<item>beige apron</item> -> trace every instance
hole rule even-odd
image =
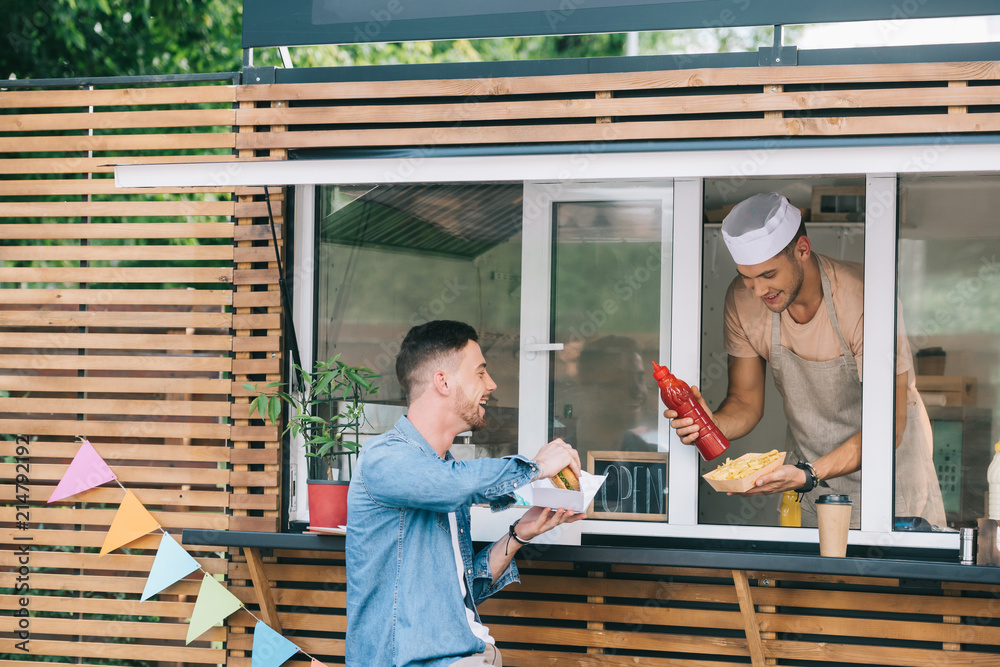
[[[842,335],[832,301],[831,287],[821,262],[818,261],[824,300],[830,322],[844,355],[826,362],[808,362],[780,345],[780,314],[772,314],[771,365],[775,383],[783,398],[787,422],[786,449],[792,458],[811,462],[828,453],[861,430],[862,389],[855,358]],[[934,525],[945,526],[946,522],[941,494],[934,467],[930,423],[911,377],[907,398],[907,422],[901,444],[896,450],[896,478],[894,498],[894,516],[921,516]],[[847,494],[853,499],[851,528],[859,528],[861,499],[860,471],[824,481],[802,499],[802,527],[816,527],[815,498],[825,493]]]
[[[770,361],[775,384],[782,397],[787,422],[786,449],[790,454],[788,463],[793,464],[799,460],[812,462],[831,451],[862,429],[862,388],[855,359],[841,333],[838,320],[832,304],[831,287],[821,264],[818,260],[824,302],[833,329],[844,354],[832,360],[817,362],[805,360],[780,344],[780,313],[772,313]],[[860,528],[861,472],[857,471],[846,475],[821,481],[816,489],[802,497],[802,527],[817,526],[815,500],[821,494],[834,493],[849,495],[853,501],[851,528]]]

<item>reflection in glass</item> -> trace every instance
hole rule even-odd
[[[565,344],[564,350],[552,356],[550,421],[551,435],[563,437],[579,450],[584,468],[590,451],[657,451],[657,407],[650,373],[651,361],[660,359],[659,343],[662,206],[660,201],[598,201],[556,203],[553,214],[553,281],[551,305],[553,340]]]
[[[993,416],[1000,406],[995,388],[1000,377],[1000,285],[1000,230],[996,223],[996,211],[1000,209],[1000,179],[995,175],[972,175],[951,176],[923,174],[900,178],[898,290],[907,337],[915,359],[916,385],[931,423],[934,462],[949,528],[976,526],[976,519],[985,516],[986,470],[999,432]],[[897,469],[897,483],[905,476]]]
[[[425,184],[319,188],[316,355],[321,360],[340,353],[351,365],[366,365],[381,374],[379,400],[396,408],[382,408],[386,419],[372,428],[375,433],[392,427],[406,400],[395,378],[394,362],[400,343],[410,327],[435,319],[456,319],[476,327],[491,375],[498,385],[487,408],[487,428],[472,435],[471,447],[455,447],[453,453],[458,456],[500,456],[517,452],[518,347],[520,320],[521,213],[522,185],[481,183],[449,185]]]

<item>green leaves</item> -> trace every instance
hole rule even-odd
[[[248,406],[251,418],[256,416],[266,423],[277,424],[285,405],[289,411],[284,433],[303,440],[307,456],[317,459],[325,459],[331,468],[336,457],[358,453],[361,447],[359,435],[364,422],[364,400],[378,392],[374,380],[380,376],[368,368],[348,365],[338,355],[325,361],[316,362],[311,372],[303,371],[299,365],[294,366],[301,376],[303,388],[301,393],[283,391],[285,383],[273,382],[260,386],[256,384],[242,384],[244,389],[256,394]]]

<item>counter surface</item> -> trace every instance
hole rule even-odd
[[[1000,585],[1000,567],[962,565],[950,558],[952,552],[943,552],[940,558],[887,558],[867,557],[827,558],[817,554],[770,551],[757,545],[747,550],[657,547],[529,545],[519,551],[518,560],[573,562],[599,564],[617,564],[801,573],[838,576],[897,578],[903,580],[961,582]],[[345,536],[298,533],[269,533],[184,529],[182,537],[183,544],[228,547],[238,547],[339,552],[344,550]]]

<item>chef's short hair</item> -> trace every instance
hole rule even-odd
[[[478,342],[478,335],[475,329],[466,323],[450,320],[436,320],[412,327],[402,342],[400,350],[396,357],[395,367],[397,379],[410,402],[420,394],[414,394],[414,390],[421,388],[419,373],[426,364],[442,357],[463,350],[469,341]]]

